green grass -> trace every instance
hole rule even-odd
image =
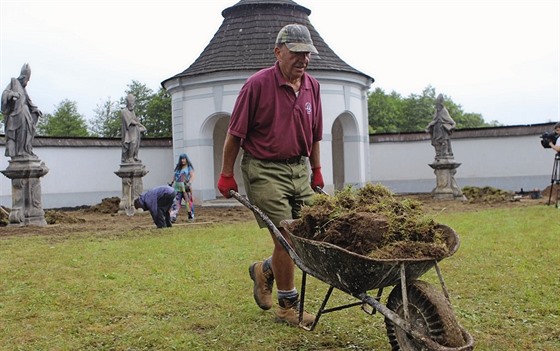
[[[107,236],[93,234],[68,237],[10,237],[0,240],[0,350],[325,350],[389,350],[382,315],[370,316],[355,308],[323,315],[315,331],[310,332],[275,323],[272,311],[261,311],[253,302],[251,281],[247,273],[249,264],[270,254],[271,238],[253,222],[244,224],[174,228],[166,230],[147,229]],[[524,208],[487,210],[476,212],[438,214],[437,220],[454,228],[461,237],[461,247],[457,253],[440,264],[458,320],[476,338],[476,350],[560,350],[560,232],[559,228],[560,210],[545,205]],[[308,281],[306,303],[310,312],[316,312],[328,286],[311,277]],[[331,300],[331,305],[354,301],[348,295],[336,291]],[[428,271],[422,278],[435,284],[436,274]]]

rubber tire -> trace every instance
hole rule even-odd
[[[439,344],[448,347],[459,347],[465,344],[461,329],[455,317],[451,306],[443,294],[428,283],[418,280],[414,280],[408,284],[407,289],[409,314],[413,330],[422,333],[426,335]],[[393,351],[420,351],[427,350],[423,345],[413,339],[400,328],[394,325],[392,321],[385,317],[387,334]],[[404,319],[404,312],[401,285],[397,284],[388,297],[387,307]]]

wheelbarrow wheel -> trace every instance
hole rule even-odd
[[[441,345],[448,347],[458,347],[463,346],[465,342],[459,325],[455,317],[452,309],[448,301],[442,293],[429,284],[423,281],[415,280],[410,283],[407,287],[409,319],[412,329],[429,337],[434,341]],[[394,324],[391,320],[386,317],[385,320],[387,334],[393,351],[419,351],[428,350],[419,342],[415,340],[403,330]],[[402,290],[400,284],[393,289],[388,298],[387,307],[404,319],[404,311],[402,294]]]

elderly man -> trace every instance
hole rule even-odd
[[[315,187],[323,187],[319,149],[323,125],[320,86],[317,80],[305,73],[313,53],[317,54],[309,30],[301,24],[289,24],[282,28],[277,35],[274,51],[277,60],[275,64],[256,73],[248,79],[242,88],[233,109],[223,151],[223,163],[218,188],[225,197],[230,197],[229,191],[238,189],[233,173],[235,160],[241,146],[244,151],[241,167],[248,199],[263,211],[288,240],[287,232],[280,225],[281,220],[299,217],[302,206],[311,203]],[[277,320],[293,325],[311,325],[316,317],[306,312],[303,313],[303,320],[299,321],[299,294],[295,287],[294,272],[295,266],[289,255],[280,244],[272,232],[274,246],[271,257],[252,264],[249,268],[249,274],[254,283],[254,299],[260,308],[266,310],[272,308],[273,303],[271,295],[274,281],[277,285],[278,307],[275,312]],[[266,224],[257,217],[260,227],[265,228]],[[311,185],[308,164],[312,170]]]

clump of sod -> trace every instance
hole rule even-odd
[[[448,255],[448,250],[442,230],[434,220],[423,211],[421,202],[412,199],[398,198],[387,188],[379,184],[368,184],[361,188],[347,187],[340,191],[336,192],[334,196],[320,194],[316,195],[312,206],[307,206],[302,209],[301,219],[294,221],[288,229],[297,236],[318,241],[328,242],[358,254],[377,259],[408,259],[429,258],[440,259]]]

